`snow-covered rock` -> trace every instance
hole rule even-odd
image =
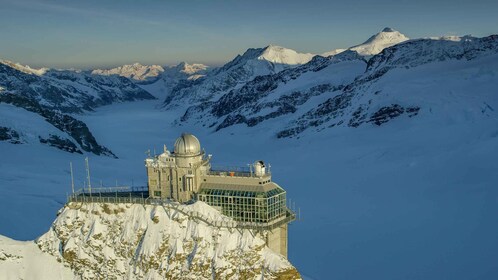
[[[265,241],[247,230],[234,230],[212,226],[182,213],[199,212],[213,220],[229,219],[210,206],[201,202],[190,205],[177,205],[173,207],[167,205],[107,204],[82,204],[72,203],[61,210],[51,228],[48,232],[35,241],[42,252],[50,254],[56,260],[70,267],[78,279],[92,279],[106,277],[121,279],[211,279],[301,279],[299,272],[282,256],[275,253],[265,246]],[[174,207],[182,207],[182,212],[177,211]]]

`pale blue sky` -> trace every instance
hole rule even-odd
[[[348,47],[362,42],[370,36],[388,26],[398,30],[411,38],[445,35],[464,35],[485,36],[498,33],[498,0],[398,0],[324,1],[320,0],[282,1],[206,1],[173,1],[159,0],[155,1],[105,0],[63,1],[29,0],[0,0],[0,58],[35,66],[87,68],[114,66],[134,62],[165,65],[174,64],[181,61],[198,62],[214,65],[222,64],[250,47],[263,47],[271,43],[294,49],[301,52],[321,53],[332,49]]]

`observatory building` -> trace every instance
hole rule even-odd
[[[165,145],[163,154],[152,157],[148,157],[145,161],[147,171],[149,198],[171,199],[182,203],[199,200],[204,202],[237,221],[240,228],[258,229],[270,249],[287,257],[287,233],[288,223],[295,220],[295,214],[286,207],[286,194],[285,190],[272,181],[270,170],[263,161],[257,161],[247,167],[235,167],[211,168],[211,155],[206,155],[200,144],[199,140],[193,135],[184,133],[176,141],[174,145],[174,151],[170,152]]]

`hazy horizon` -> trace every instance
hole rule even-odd
[[[0,0],[0,35],[3,40],[0,49],[0,58],[36,68],[40,67],[85,69],[108,68],[137,62],[142,64],[175,65],[182,61],[218,66],[229,61],[249,48],[258,48],[273,44],[303,52],[318,54],[338,48],[346,48],[361,43],[385,27],[391,27],[411,38],[450,35],[462,36],[469,34],[480,37],[498,33],[493,27],[498,26],[498,19],[495,15],[498,3],[488,0],[472,1],[434,1],[422,0],[417,2],[382,0],[373,3],[365,0],[343,3],[333,3],[329,1],[288,1],[284,3],[273,1],[232,2],[216,1],[192,1],[176,2],[150,1],[143,3],[131,1],[87,1],[67,3],[63,1],[32,0],[24,1]]]

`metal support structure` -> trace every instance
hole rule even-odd
[[[71,182],[72,192],[74,195],[74,180],[73,171],[72,162],[70,162],[70,166]]]
[[[91,183],[90,170],[89,165],[89,161],[87,156],[85,159],[87,175],[88,185],[88,187],[90,195],[92,194]]]

